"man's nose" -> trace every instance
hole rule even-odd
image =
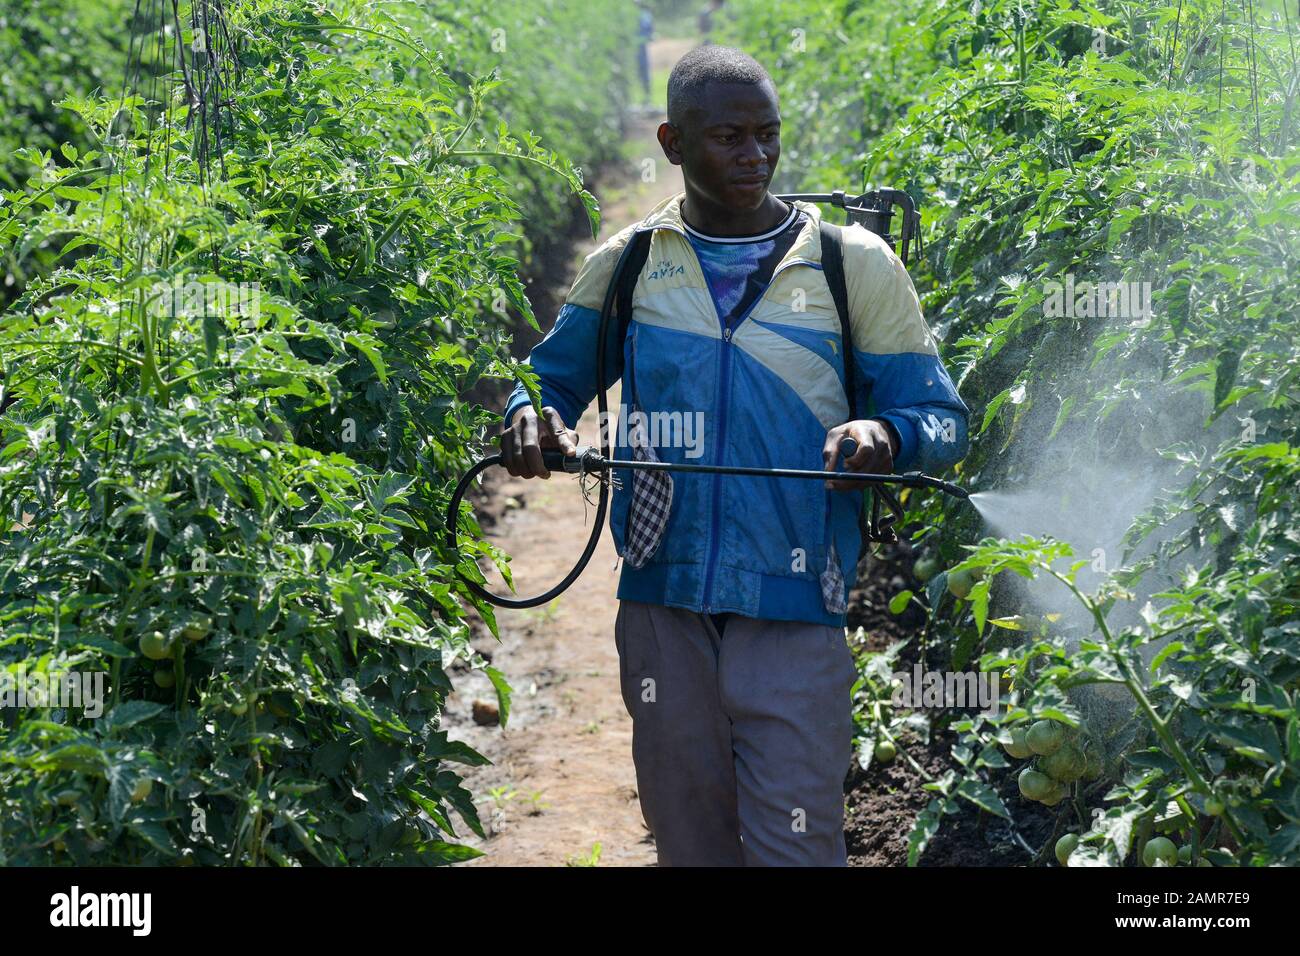
[[[767,161],[767,156],[756,138],[751,136],[745,142],[740,155],[740,161],[745,164],[752,165],[766,165]]]

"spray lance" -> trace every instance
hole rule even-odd
[[[456,570],[470,591],[500,608],[523,609],[546,604],[565,591],[584,570],[596,548],[608,508],[613,469],[620,469],[857,482],[873,493],[866,533],[868,541],[895,541],[894,525],[903,518],[904,510],[893,490],[899,488],[934,489],[965,501],[970,494],[960,486],[917,472],[882,474],[612,459],[606,427],[601,427],[600,447],[580,446],[572,457],[558,450],[543,450],[542,457],[547,470],[597,477],[599,490],[595,518],[585,549],[571,570],[559,583],[540,595],[516,599],[493,593]],[[901,259],[906,264],[911,240],[919,241],[919,216],[909,195],[899,190],[881,189],[850,198],[844,193],[782,195],[780,199],[831,203],[845,209],[850,223],[862,224],[894,245],[888,231],[894,204],[902,208]],[[618,260],[601,309],[597,335],[596,375],[599,422],[608,422],[605,357],[608,329],[617,304],[627,310],[628,302],[615,302],[636,243],[628,242]],[[493,454],[480,459],[460,478],[448,504],[445,520],[445,542],[449,550],[458,554],[457,528],[462,500],[474,479],[486,469],[503,463],[501,454]],[[852,457],[858,444],[848,437],[839,444],[841,458]]]

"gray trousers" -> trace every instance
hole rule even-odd
[[[857,674],[844,629],[809,623],[759,620],[732,615],[720,635],[709,615],[657,605],[622,600],[615,625],[623,701],[633,721],[633,754],[642,814],[656,841],[660,866],[845,865],[843,784],[852,760],[851,688]]]

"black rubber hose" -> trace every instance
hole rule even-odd
[[[601,522],[598,518],[580,559],[561,582],[542,594],[526,598],[510,598],[495,594],[458,571],[457,572],[466,585],[478,596],[500,607],[515,609],[523,609],[545,604],[561,594],[576,580],[585,568],[598,543]],[[501,464],[502,458],[499,453],[484,458],[478,462],[462,477],[453,493],[446,515],[446,546],[454,553],[458,553],[456,533],[461,502],[473,479],[486,468]],[[602,507],[606,492],[602,481]]]

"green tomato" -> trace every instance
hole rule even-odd
[[[1003,748],[1008,755],[1017,759],[1024,759],[1034,755],[1026,740],[1026,730],[1022,728],[1016,728],[1011,731],[1012,740],[1010,744],[1003,743]]]
[[[1049,756],[1059,750],[1066,738],[1064,727],[1054,720],[1044,719],[1036,722],[1030,727],[1026,735],[1026,741],[1031,750],[1036,754],[1042,756]]]
[[[1154,837],[1147,842],[1143,849],[1142,857],[1144,865],[1148,867],[1165,866],[1175,866],[1178,859],[1178,849],[1173,842],[1164,837]]]
[[[131,801],[137,803],[142,802],[148,798],[152,791],[153,785],[152,778],[144,777],[138,780],[130,796]]]
[[[1055,807],[1065,799],[1070,793],[1070,789],[1068,785],[1059,782],[1053,781],[1053,787],[1051,791],[1039,801],[1044,805],[1050,807]]]
[[[1020,792],[1026,799],[1038,801],[1049,795],[1053,792],[1054,782],[1046,775],[1032,768],[1025,768],[1018,776],[1017,781]]]
[[[896,749],[893,743],[888,740],[881,740],[875,746],[873,752],[873,756],[876,761],[882,764],[887,764],[893,761],[896,756]]]
[[[172,669],[163,667],[154,671],[153,676],[154,681],[158,687],[165,689],[172,688],[175,684],[175,676]]]
[[[913,574],[920,583],[926,583],[934,577],[938,570],[938,563],[936,559],[932,557],[926,556],[917,560],[913,567]]]
[[[1100,749],[1095,743],[1088,742],[1084,748],[1085,762],[1082,776],[1084,780],[1094,781],[1100,778],[1104,771],[1104,765]]]
[[[975,582],[971,570],[963,570],[949,571],[947,578],[947,587],[950,593],[961,600],[967,598]]]
[[[1177,853],[1177,859],[1180,865],[1189,865],[1192,860],[1192,847],[1189,843],[1178,848]]]
[[[1058,861],[1061,866],[1068,866],[1068,861],[1071,854],[1079,843],[1079,838],[1077,834],[1071,833],[1067,833],[1060,838],[1055,845],[1055,855]]]
[[[165,635],[160,631],[155,631],[144,635],[140,638],[139,647],[142,654],[147,658],[153,660],[163,660],[170,656],[171,652],[170,643]]]
[[[210,617],[206,617],[194,621],[186,625],[182,631],[182,635],[187,641],[195,642],[204,639],[210,633],[212,626],[212,621]]]
[[[1221,816],[1225,809],[1224,803],[1216,797],[1210,797],[1205,802],[1205,814],[1212,816]]]
[[[246,714],[248,709],[248,702],[245,700],[238,700],[230,705],[231,712],[237,716],[242,716]]]
[[[1085,757],[1074,744],[1067,741],[1056,750],[1038,762],[1040,769],[1055,780],[1064,783],[1071,783],[1082,776],[1086,763]]]

